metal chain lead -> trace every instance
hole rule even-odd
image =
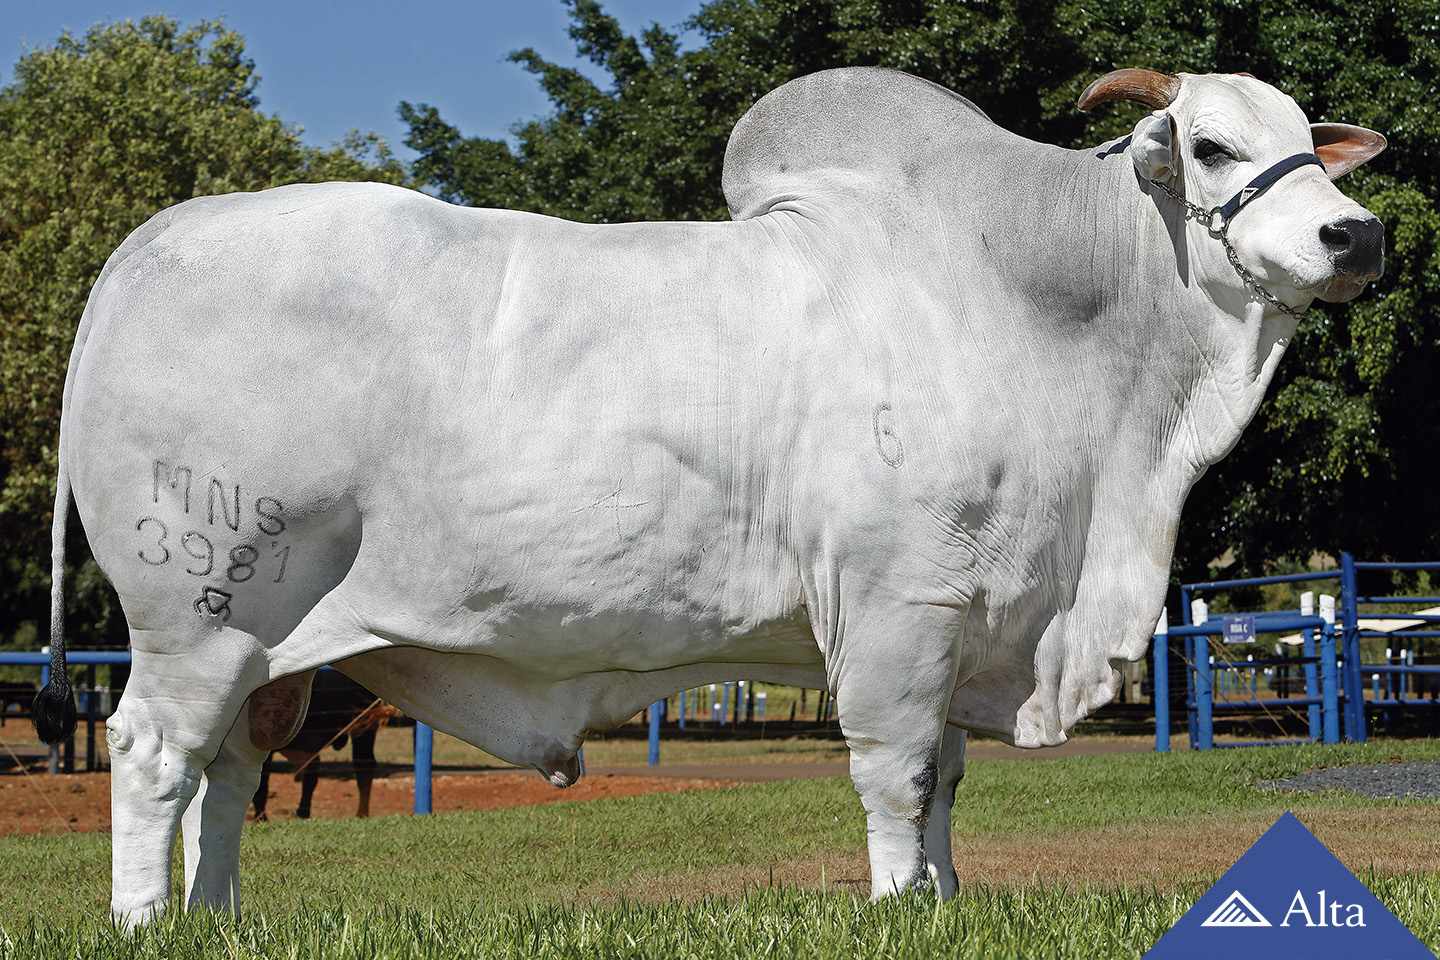
[[[1262,286],[1257,279],[1240,261],[1237,253],[1228,239],[1228,223],[1218,217],[1219,208],[1208,211],[1194,204],[1165,183],[1153,180],[1149,181],[1187,210],[1187,219],[1193,219],[1205,226],[1210,233],[1222,242],[1230,262],[1246,287],[1261,298],[1286,314],[1298,318],[1305,314],[1309,308],[1295,308],[1281,301]],[[1221,221],[1218,226],[1214,223],[1217,219]]]
[[[1225,247],[1229,260],[1247,287],[1281,311],[1295,318],[1303,317],[1308,310],[1308,306],[1304,308],[1296,308],[1284,303],[1263,287],[1253,275],[1242,265],[1234,248],[1227,239],[1228,224],[1225,224],[1217,235]]]

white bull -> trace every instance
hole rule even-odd
[[[188,902],[237,910],[240,825],[266,755],[299,727],[315,668],[331,662],[411,715],[565,786],[576,779],[581,742],[674,690],[741,676],[833,691],[867,821],[874,894],[937,883],[943,897],[957,890],[948,823],[968,729],[1028,747],[1062,743],[1073,723],[1112,698],[1121,661],[1141,657],[1162,602],[1181,505],[1194,480],[1233,445],[1256,407],[1303,309],[1315,295],[1347,299],[1381,271],[1383,230],[1328,181],[1380,151],[1384,139],[1358,127],[1310,126],[1293,100],[1253,78],[1120,72],[1096,81],[1081,106],[1124,97],[1155,107],[1128,140],[1076,152],[1017,138],[950,91],[896,72],[855,68],[807,76],[764,97],[734,128],[723,175],[734,222],[583,225],[523,213],[465,209],[386,185],[323,184],[191,201],[155,216],[111,256],[87,304],[66,380],[56,517],[57,576],[71,489],[97,558],[120,595],[131,631],[134,672],[108,732],[113,768],[114,915],[135,924],[162,910],[171,892],[171,847],[182,828]],[[1317,152],[1252,200],[1223,232],[1209,214],[1277,160]],[[59,737],[74,711],[62,678],[37,703],[43,735]]]

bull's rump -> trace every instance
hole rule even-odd
[[[798,371],[773,266],[745,246],[746,224],[595,227],[512,213],[459,210],[407,191],[364,185],[320,185],[202,201],[160,215],[165,227],[114,258],[92,300],[64,414],[66,463],[93,548],[138,631],[196,616],[278,639],[342,581],[358,624],[367,637],[539,662],[572,661],[555,669],[652,669],[699,660],[814,659],[814,646],[795,629],[800,590],[793,550],[790,487]],[[348,655],[382,642],[357,635],[339,649]]]

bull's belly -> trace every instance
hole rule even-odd
[[[510,762],[536,767],[558,783],[570,782],[572,759],[589,732],[612,729],[654,701],[694,686],[724,680],[749,679],[817,687],[825,684],[824,664],[803,606],[779,603],[777,590],[766,604],[747,589],[690,574],[691,590],[659,589],[629,565],[616,564],[614,577],[577,577],[573,570],[540,564],[544,549],[511,551],[530,556],[532,576],[455,588],[469,581],[461,576],[446,588],[446,577],[433,568],[428,592],[406,577],[396,592],[393,564],[381,564],[374,572],[390,571],[390,585],[371,579],[363,552],[352,575],[317,612],[326,619],[307,622],[281,646],[284,657],[345,659],[340,668],[411,715]],[[288,673],[301,664],[276,665]]]
[[[411,716],[509,762],[537,768],[559,786],[570,784],[579,770],[573,759],[590,732],[613,729],[659,699],[704,684],[743,678],[813,688],[824,685],[823,669],[763,664],[696,664],[640,673],[620,670],[594,672],[552,681],[484,655],[440,652],[412,647],[390,647],[361,654],[337,663],[337,667]]]
[[[445,642],[444,649],[465,653],[479,653],[514,664],[547,678],[573,677],[586,673],[617,670],[644,672],[698,664],[764,663],[806,667],[819,663],[819,653],[808,619],[801,613],[758,623],[733,622],[677,616],[667,611],[636,609],[584,614],[567,608],[542,609],[496,610],[488,616],[461,618],[455,627],[454,642]]]
[[[406,646],[498,660],[544,683],[611,671],[644,673],[702,664],[771,664],[784,667],[819,668],[820,652],[797,585],[760,564],[739,572],[718,569],[736,564],[688,562],[659,543],[635,543],[628,555],[607,565],[562,556],[541,544],[513,544],[503,553],[480,552],[475,567],[462,569],[454,561],[414,565],[402,573],[399,560],[375,561],[363,545],[353,570],[337,588],[340,616],[355,618],[351,628],[368,647]]]

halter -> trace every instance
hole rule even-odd
[[[1243,265],[1228,238],[1228,227],[1238,212],[1288,174],[1311,164],[1324,166],[1323,162],[1316,154],[1302,153],[1281,160],[1264,171],[1221,206],[1206,210],[1192,203],[1168,185],[1156,180],[1149,181],[1187,210],[1186,219],[1194,219],[1206,227],[1224,245],[1229,260],[1246,287],[1283,312],[1297,318],[1303,316],[1309,307],[1298,309],[1285,304],[1264,288],[1249,270]]]

